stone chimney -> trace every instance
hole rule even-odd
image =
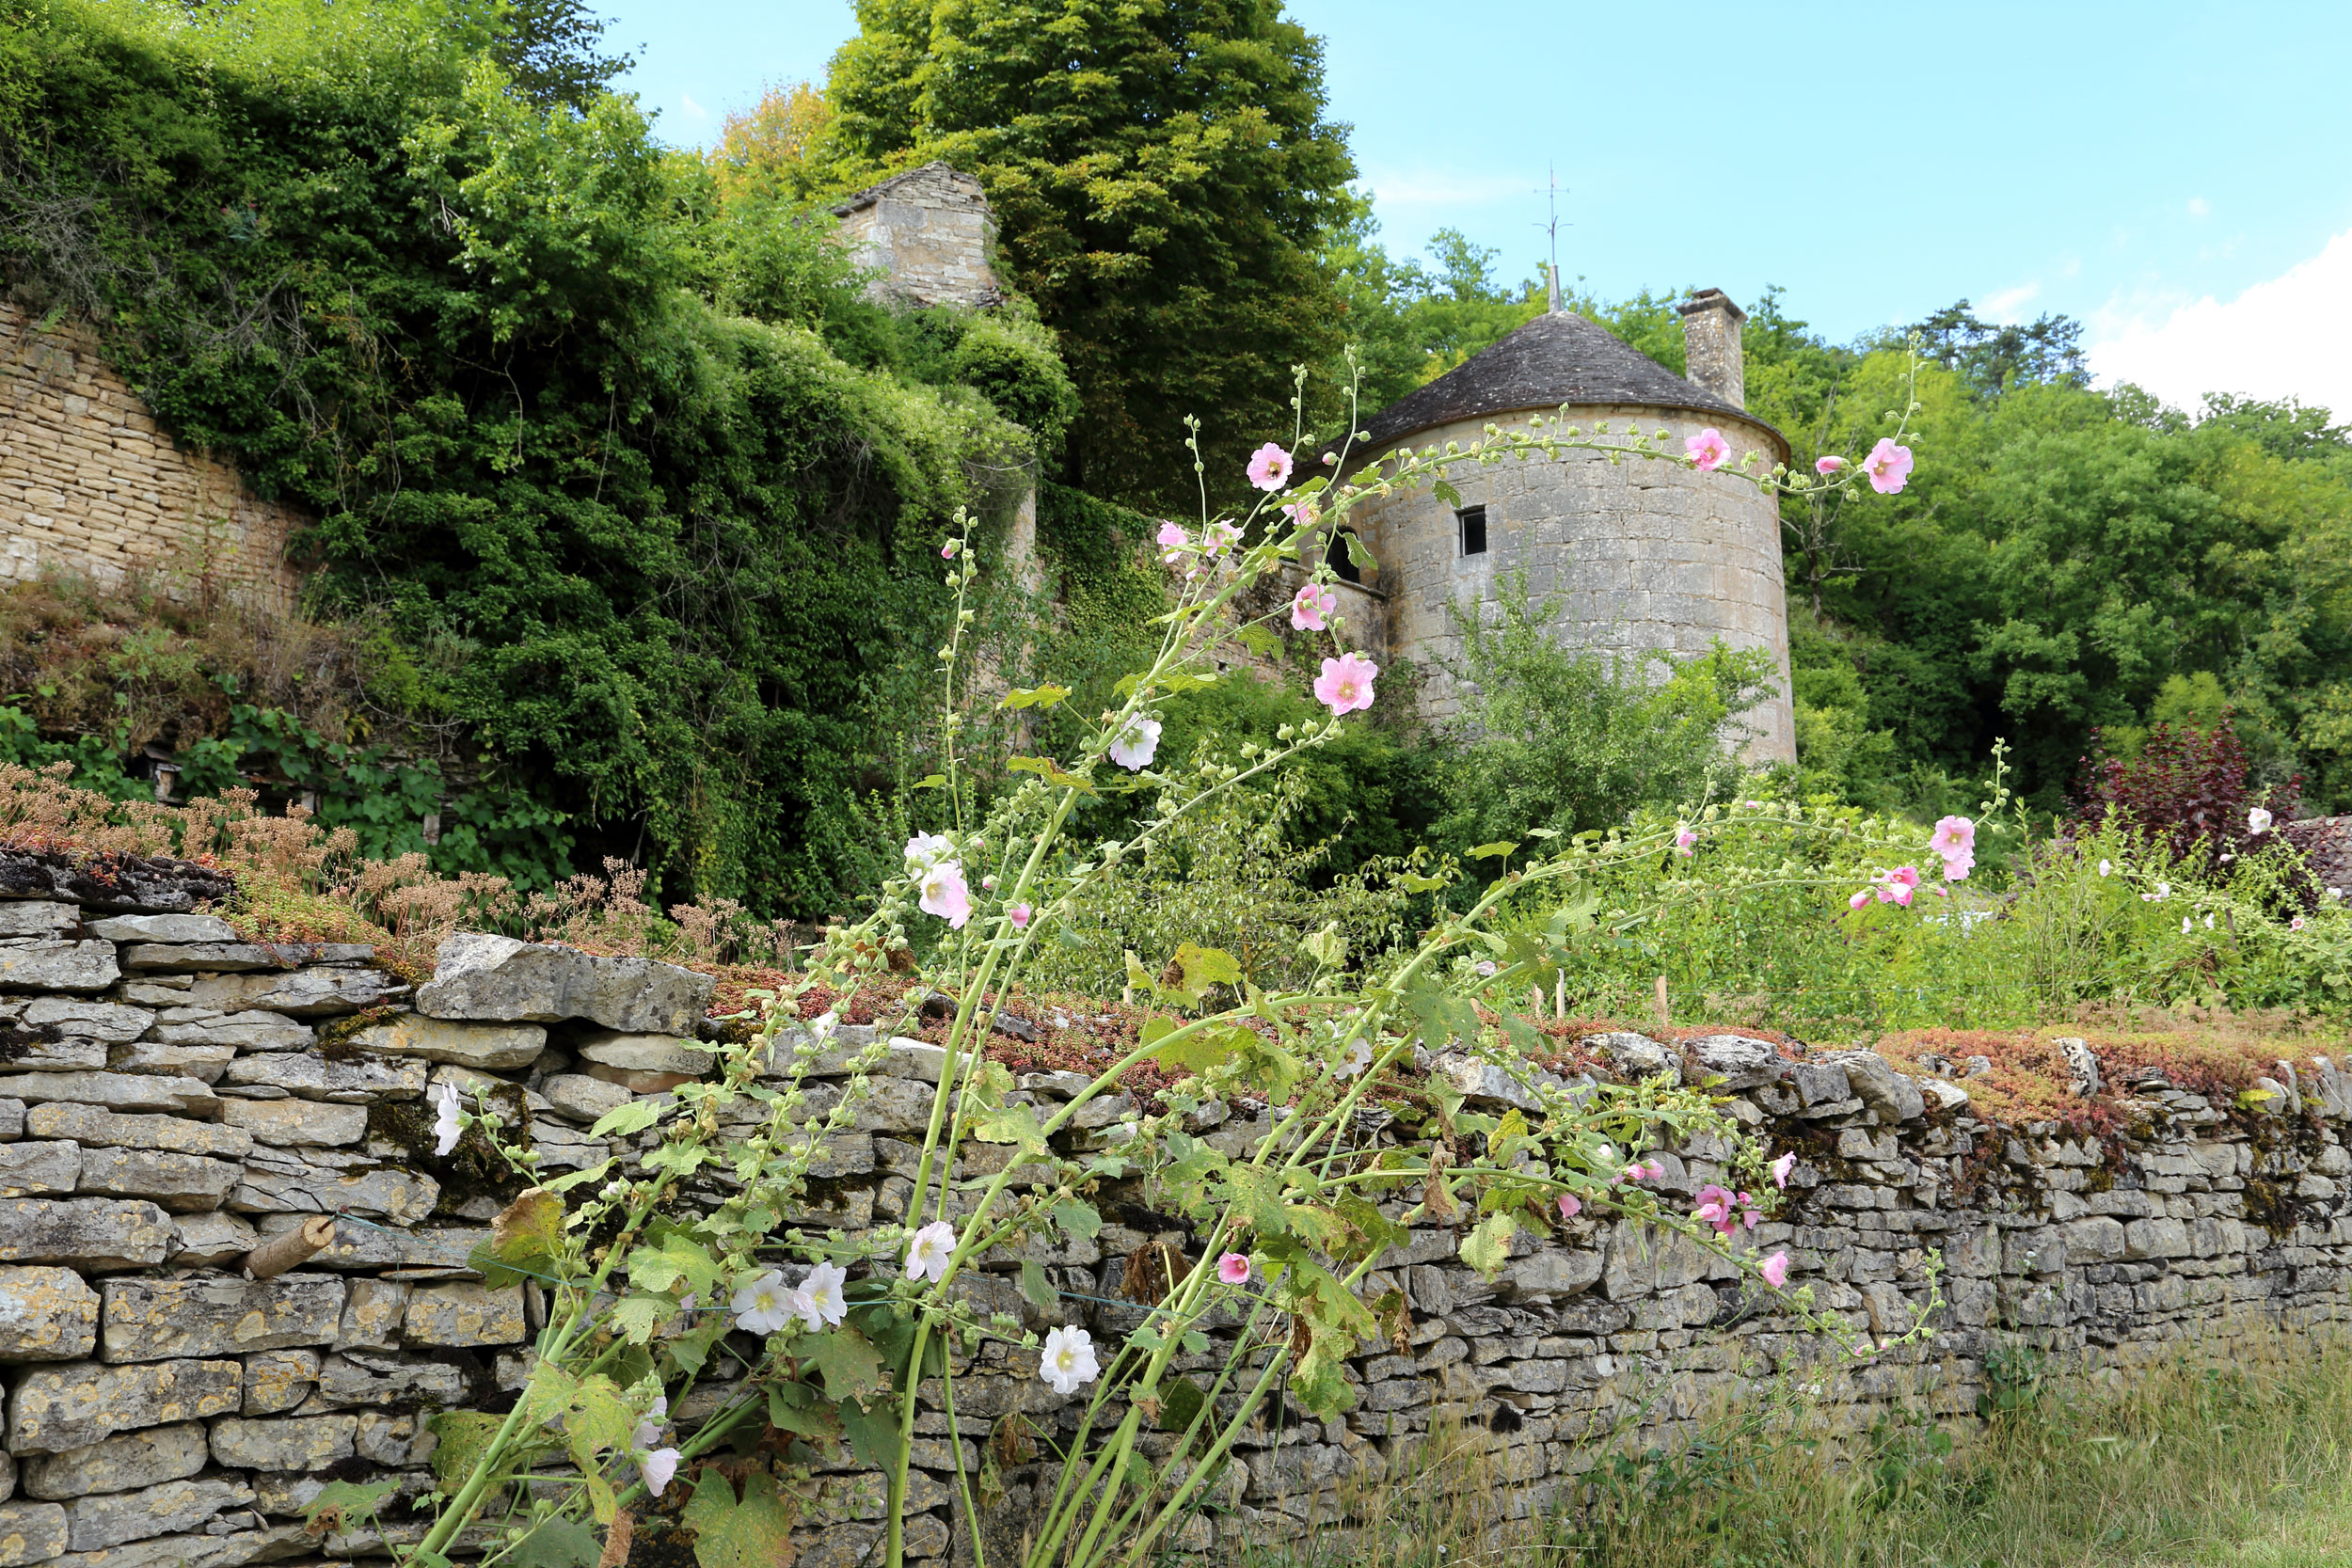
[[[1746,319],[1745,313],[1718,289],[1700,290],[1677,308],[1683,319],[1688,367],[1687,379],[1700,388],[1739,408],[1744,409],[1744,367],[1740,329]]]

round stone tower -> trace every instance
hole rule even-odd
[[[1488,613],[1506,575],[1524,573],[1532,602],[1560,601],[1552,623],[1563,644],[1627,655],[1658,648],[1682,657],[1705,652],[1713,641],[1769,651],[1778,673],[1775,693],[1743,717],[1751,734],[1741,752],[1752,762],[1794,761],[1794,722],[1788,693],[1788,626],[1776,500],[1734,472],[1701,473],[1681,464],[1577,452],[1485,467],[1464,462],[1452,473],[1459,507],[1422,490],[1360,504],[1348,516],[1379,564],[1360,574],[1364,595],[1346,594],[1351,626],[1369,651],[1415,661],[1428,675],[1421,696],[1424,717],[1444,718],[1457,706],[1445,665],[1461,652],[1453,611]],[[1597,422],[1672,432],[1667,450],[1680,453],[1683,438],[1712,426],[1731,447],[1730,467],[1754,450],[1767,467],[1790,454],[1780,433],[1745,413],[1740,331],[1744,312],[1712,289],[1681,305],[1692,378],[1678,377],[1584,318],[1556,308],[1371,419],[1350,454],[1367,464],[1398,449],[1484,440],[1486,424],[1566,407],[1568,420],[1589,432]]]

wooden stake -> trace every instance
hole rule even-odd
[[[336,1226],[332,1216],[318,1215],[250,1250],[245,1259],[246,1277],[264,1280],[297,1267],[333,1243]]]
[[[1671,1017],[1667,978],[1661,974],[1657,977],[1655,984],[1655,999],[1658,1022],[1661,1030],[1670,1027]]]

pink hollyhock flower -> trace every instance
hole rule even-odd
[[[1217,1267],[1218,1277],[1224,1284],[1237,1286],[1246,1283],[1251,1275],[1251,1264],[1247,1256],[1233,1252],[1228,1252],[1221,1255]]]
[[[1557,1200],[1559,1210],[1564,1220],[1573,1218],[1581,1212],[1583,1206],[1581,1201],[1574,1194],[1563,1193]]]
[[[961,550],[961,541],[951,538],[944,543],[940,553],[943,558],[952,560]]]
[[[1847,465],[1847,460],[1841,456],[1832,455],[1825,455],[1817,459],[1815,466],[1817,473],[1824,476],[1834,474],[1842,470]]]
[[[1132,771],[1139,770],[1152,762],[1163,728],[1161,722],[1153,719],[1139,716],[1133,719],[1108,747],[1108,755],[1114,763]]]
[[[1881,902],[1908,907],[1920,881],[1916,868],[1907,865],[1878,873],[1872,879],[1879,886],[1876,895]]]
[[[1336,658],[1325,658],[1322,662],[1322,673],[1313,684],[1312,689],[1315,699],[1329,707],[1335,717],[1356,709],[1368,708],[1374,701],[1373,682],[1378,672],[1378,667],[1359,654],[1352,652]]]
[[[2298,931],[2304,928],[2307,921],[2303,915],[2298,914],[2292,917],[2289,923],[2290,929]]]
[[[1227,549],[1238,544],[1242,536],[1241,528],[1229,520],[1221,519],[1209,525],[1203,534],[1203,544],[1212,555],[1220,555]]]
[[[1778,1188],[1785,1190],[1797,1159],[1795,1151],[1788,1151],[1778,1157],[1769,1165],[1769,1172]]]
[[[1729,448],[1720,432],[1711,426],[1686,439],[1685,446],[1693,467],[1702,471],[1710,471],[1721,466],[1729,456]]]
[[[1738,1227],[1734,1195],[1719,1185],[1709,1183],[1700,1189],[1692,1216],[1716,1229],[1720,1235],[1730,1235]]]
[[[1677,851],[1682,856],[1688,858],[1693,854],[1692,848],[1697,839],[1696,833],[1686,826],[1678,825],[1674,841]]]
[[[1280,508],[1281,513],[1301,528],[1312,527],[1319,519],[1319,513],[1312,498],[1303,498],[1298,501],[1283,504]]]
[[[947,920],[952,928],[960,929],[969,919],[973,910],[969,890],[957,862],[944,862],[928,869],[921,884],[919,906],[923,911]]]
[[[1891,438],[1882,437],[1865,461],[1865,471],[1873,489],[1882,494],[1897,493],[1903,489],[1914,465],[1913,455],[1908,448],[1896,445]]]
[[[1870,900],[1871,895],[1868,890],[1865,889],[1857,892],[1849,899],[1849,909],[1858,911],[1864,908]]]
[[[1164,548],[1161,558],[1164,562],[1173,563],[1181,560],[1184,554],[1193,544],[1186,531],[1173,521],[1164,521],[1156,533],[1156,543]]]
[[[1942,863],[1944,878],[1947,881],[1966,880],[1973,868],[1974,861],[1973,852],[1964,851],[1958,855],[1946,858]],[[1945,890],[1938,889],[1939,894]]]
[[[1931,834],[1929,847],[1931,853],[1947,860],[1960,856],[1972,854],[1976,832],[1972,820],[1963,816],[1947,816],[1938,820]]]
[[[1294,598],[1291,610],[1291,626],[1297,630],[1322,631],[1327,628],[1326,617],[1335,610],[1337,602],[1336,595],[1332,591],[1317,583],[1311,582],[1302,586]]]
[[[1288,452],[1277,443],[1268,442],[1251,455],[1248,467],[1248,478],[1256,488],[1269,492],[1279,490],[1287,482],[1292,471],[1292,460]]]
[[[1009,917],[1015,929],[1025,929],[1033,915],[1032,906],[1025,902],[1014,906],[1009,911]]]
[[[1786,1252],[1779,1252],[1772,1256],[1761,1265],[1760,1274],[1767,1283],[1775,1289],[1784,1287],[1789,1271],[1790,1261]]]
[[[1639,1181],[1646,1177],[1646,1167],[1639,1162],[1629,1164],[1625,1167],[1621,1180],[1629,1181]]]
[[[1661,1161],[1653,1160],[1647,1163],[1646,1169],[1647,1178],[1651,1180],[1661,1179],[1667,1172]]]

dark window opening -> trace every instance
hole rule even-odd
[[[1468,556],[1486,553],[1487,549],[1486,510],[1484,505],[1462,508],[1457,514],[1460,556]]]
[[[1335,530],[1327,544],[1326,562],[1340,578],[1354,583],[1361,583],[1360,571],[1350,559],[1344,537]]]

